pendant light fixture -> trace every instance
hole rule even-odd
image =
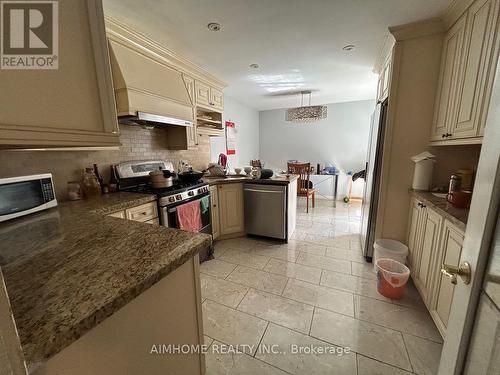
[[[323,119],[327,118],[327,106],[322,105],[316,106],[311,106],[311,91],[301,91],[301,107],[291,108],[287,109],[286,114],[286,121],[298,123],[308,123],[317,121]],[[309,101],[308,106],[304,106],[304,96],[309,95]]]

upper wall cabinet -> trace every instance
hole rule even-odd
[[[202,106],[208,109],[221,112],[223,111],[223,95],[222,91],[196,79],[195,83],[196,101],[196,106]]]
[[[392,65],[391,63],[392,59],[392,52],[386,59],[382,68],[379,75],[377,93],[377,101],[380,102],[386,99],[389,94],[389,90],[390,76]]]
[[[57,69],[0,70],[1,89],[0,94],[0,145],[5,148],[85,146],[119,146],[118,129],[106,38],[102,5],[100,0],[76,0],[70,2],[61,0],[58,4],[58,42]]]
[[[498,55],[498,24],[499,0],[477,0],[470,7],[449,30],[444,41],[441,71],[435,107],[435,113],[431,139],[434,144],[456,144],[481,143],[493,79],[493,72],[496,66]]]

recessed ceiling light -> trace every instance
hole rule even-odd
[[[356,49],[355,45],[350,44],[345,46],[342,49],[345,51],[354,51]]]
[[[212,22],[208,24],[207,27],[210,31],[217,31],[221,30],[221,26],[220,24],[215,22]]]
[[[259,64],[255,63],[253,63],[248,66],[253,69],[258,69],[260,67]]]

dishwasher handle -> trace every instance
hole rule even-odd
[[[245,188],[244,191],[256,192],[263,193],[283,194],[284,194],[284,191],[278,190],[262,190],[247,188]]]

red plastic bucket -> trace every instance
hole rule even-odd
[[[381,258],[376,261],[377,277],[377,289],[379,293],[385,297],[392,299],[401,299],[405,292],[406,286],[410,273],[409,268],[397,261],[385,258]]]

